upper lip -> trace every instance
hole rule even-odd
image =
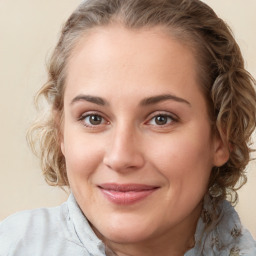
[[[98,187],[105,190],[108,190],[121,192],[138,191],[138,192],[140,191],[151,190],[159,188],[158,186],[155,186],[143,184],[126,184],[108,183],[103,183],[105,184],[100,184]]]

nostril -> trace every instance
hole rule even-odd
[[[110,169],[117,171],[128,171],[135,170],[141,168],[144,164],[144,160],[142,155],[138,153],[134,153],[133,155],[125,153],[121,154],[119,153],[115,155],[111,154],[104,157],[103,163]]]

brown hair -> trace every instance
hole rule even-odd
[[[65,163],[65,159],[61,152],[59,140],[59,126],[56,120],[56,112],[62,115],[63,107],[63,97],[65,86],[66,66],[73,49],[80,38],[85,35],[88,30],[98,26],[106,26],[112,23],[118,23],[129,29],[139,29],[148,27],[161,26],[178,40],[192,48],[198,61],[198,72],[204,94],[208,103],[209,113],[214,129],[230,146],[230,159],[224,166],[213,168],[209,183],[210,194],[218,199],[226,198],[227,194],[234,194],[233,202],[237,200],[236,185],[240,179],[241,186],[246,181],[245,168],[250,159],[250,138],[256,124],[256,97],[254,87],[255,81],[249,73],[245,70],[243,58],[239,48],[229,28],[214,12],[210,7],[198,0],[88,0],[81,3],[64,25],[60,38],[51,58],[48,70],[48,80],[38,93],[36,101],[42,96],[46,98],[51,108],[48,116],[44,116],[37,120],[28,133],[28,139],[32,148],[41,159],[41,165],[47,182],[51,185],[63,186],[68,185]]]

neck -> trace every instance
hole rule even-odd
[[[174,238],[167,241],[161,241],[161,243],[159,243],[160,238],[154,241],[153,240],[151,244],[150,245],[148,241],[143,243],[133,244],[124,244],[108,243],[107,246],[106,255],[109,256],[153,256],[157,255],[166,256],[182,256],[190,249],[194,247],[194,239],[192,236],[189,240],[181,242],[180,241],[181,237],[183,236],[179,236]]]
[[[156,235],[146,240],[131,244],[127,243],[117,243],[106,239],[102,239],[106,245],[107,249],[106,253],[109,256],[117,255],[115,256],[152,256],[156,255],[167,256],[182,256],[190,249],[194,247],[195,243],[194,236],[196,229],[198,219],[201,213],[202,205],[200,204],[191,214],[191,215],[171,229],[164,233]]]

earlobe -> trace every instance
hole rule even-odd
[[[219,167],[223,165],[229,160],[230,152],[229,147],[227,142],[223,140],[224,139],[219,136],[216,138],[215,139],[214,157],[214,166]]]

